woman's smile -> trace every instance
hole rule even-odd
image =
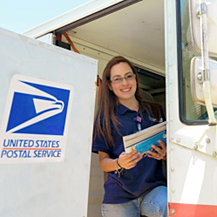
[[[128,88],[126,89],[122,89],[120,90],[124,92],[128,92],[132,89],[130,88]]]

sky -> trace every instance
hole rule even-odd
[[[43,23],[72,9],[88,2],[92,0],[66,0],[62,1],[52,0],[40,0],[34,1],[28,0],[0,0],[0,27],[14,32],[21,33]]]

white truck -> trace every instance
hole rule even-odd
[[[105,176],[98,163],[98,156],[91,153],[91,144],[94,115],[97,105],[97,73],[100,78],[104,67],[113,56],[121,55],[129,59],[135,66],[138,71],[141,89],[153,97],[155,101],[163,104],[166,110],[167,126],[167,166],[168,188],[168,215],[176,217],[217,217],[217,130],[216,126],[217,88],[217,15],[217,0],[168,0],[164,1],[150,0],[93,0],[20,35],[1,29],[0,34],[1,43],[0,56],[1,75],[0,84],[1,88],[0,97],[0,143],[1,147],[0,170],[1,177],[0,186],[0,215],[6,217],[32,217],[45,216],[82,217],[86,216],[93,217],[101,216],[100,208],[103,195],[103,184]]]

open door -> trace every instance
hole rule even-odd
[[[186,216],[204,217],[209,216],[216,216],[217,210],[217,187],[216,183],[217,171],[217,152],[216,107],[216,71],[217,67],[216,60],[216,56],[212,54],[216,51],[213,40],[216,36],[216,23],[215,19],[217,6],[216,1],[198,1],[178,0],[176,1],[165,1],[165,13],[166,23],[165,27],[166,49],[167,96],[168,142],[168,189],[169,216],[179,217]]]
[[[97,60],[41,42],[4,30],[0,28],[0,39],[1,43],[0,58],[1,74],[0,85],[1,89],[0,96],[0,187],[0,216],[9,217],[28,217],[49,216],[56,217],[87,216],[88,195],[93,121],[94,114],[97,67]]]

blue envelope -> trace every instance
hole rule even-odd
[[[166,142],[166,131],[164,131],[159,133],[158,133],[153,136],[150,137],[136,144],[135,145],[136,151],[142,153],[144,153],[148,151],[148,150],[152,150],[153,148],[151,147],[153,144],[157,146],[159,145],[158,140],[160,140],[164,142],[165,144]]]

